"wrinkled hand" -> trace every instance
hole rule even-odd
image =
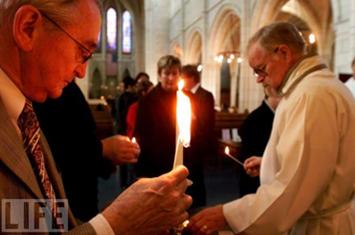
[[[253,177],[259,176],[260,172],[261,161],[262,159],[261,157],[253,156],[244,161],[244,168],[247,174]]]
[[[102,140],[101,141],[103,145],[103,153],[104,157],[112,161],[112,163],[117,164],[136,163],[138,160],[138,156],[140,152],[140,148],[138,144],[136,143],[131,142],[131,140],[126,136],[119,135],[115,135],[110,137],[109,137]]]
[[[221,230],[225,227],[227,223],[224,217],[222,205],[219,205],[205,209],[193,216],[190,220],[189,227],[188,225],[188,230],[192,232],[192,234],[200,235],[211,234],[217,231]]]
[[[156,178],[144,178],[139,180],[122,193],[110,206],[103,211],[103,215],[111,225],[116,234],[124,235],[126,234],[153,235],[160,234],[165,231],[180,224],[188,218],[187,208],[192,204],[192,198],[184,193],[187,187],[187,182],[186,178],[188,174],[186,167],[181,166],[168,173]]]

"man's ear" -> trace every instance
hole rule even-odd
[[[13,25],[13,37],[18,47],[25,51],[29,51],[32,50],[35,38],[37,35],[38,29],[41,24],[41,20],[42,18],[39,10],[34,7],[30,5],[24,5],[19,8],[16,12],[14,16]]]
[[[293,59],[292,56],[292,52],[291,48],[286,45],[282,44],[278,46],[278,51],[279,55],[281,55],[283,59],[284,59],[289,62],[289,61]]]

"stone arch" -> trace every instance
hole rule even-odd
[[[188,63],[196,64],[201,63],[202,55],[202,38],[201,34],[199,30],[194,29],[187,35],[189,35],[187,41],[187,46],[185,58],[185,62]]]
[[[169,50],[171,55],[173,55],[177,57],[181,60],[183,55],[183,51],[181,45],[177,42],[175,41],[171,43],[170,50]]]
[[[214,87],[211,89],[215,96],[215,104],[220,107],[224,104],[227,104],[228,108],[236,106],[236,102],[237,86],[236,88],[237,80],[237,65],[236,60],[233,60],[228,67],[228,68],[224,65],[215,61],[215,56],[222,54],[227,54],[230,52],[234,53],[236,57],[238,56],[240,51],[241,33],[240,17],[239,16],[236,9],[231,5],[224,5],[217,13],[212,25],[212,29],[209,34],[210,38],[208,47],[210,52],[207,58],[209,68],[204,70],[204,75],[209,77],[210,82]],[[229,89],[225,89],[227,85],[221,76],[227,74],[229,69],[230,76]],[[222,90],[222,81],[224,85]]]
[[[283,10],[283,7],[288,6],[288,13],[292,14],[303,20],[308,25],[310,29],[316,36],[318,44],[318,53],[325,58],[328,62],[332,61],[332,46],[334,42],[334,35],[332,13],[331,0],[275,0],[273,1],[257,1],[256,3],[255,10],[253,15],[252,32],[256,31],[263,26],[276,21]]]

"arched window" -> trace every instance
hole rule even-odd
[[[131,15],[128,11],[124,11],[123,15],[122,16],[122,52],[124,53],[128,53],[128,54],[132,52],[132,26]]]
[[[107,35],[107,48],[110,50],[115,51],[117,48],[117,13],[115,9],[111,8],[110,7],[107,11],[106,17]]]

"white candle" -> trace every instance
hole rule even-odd
[[[179,80],[177,95],[176,114],[176,147],[175,152],[174,163],[173,168],[175,168],[179,165],[183,165],[183,147],[189,147],[190,141],[191,135],[190,137],[191,121],[191,104],[189,99],[182,91],[184,84],[183,80]]]

